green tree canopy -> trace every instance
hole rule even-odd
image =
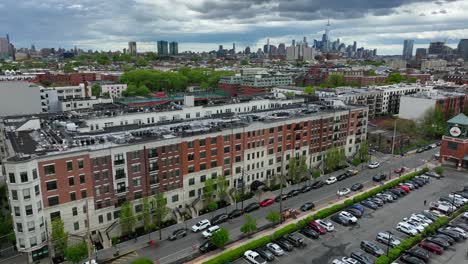
[[[443,135],[445,134],[447,127],[445,116],[441,108],[440,107],[437,107],[427,110],[422,119],[420,122],[421,127],[421,131],[423,131],[428,137],[435,138],[439,138]]]
[[[249,235],[256,231],[257,229],[257,225],[256,221],[250,214],[246,214],[245,216],[245,220],[244,224],[240,227],[240,231],[245,234],[248,235]]]
[[[213,200],[213,195],[215,191],[215,180],[213,179],[207,179],[204,184],[203,193],[203,195],[205,199],[208,203],[211,203]]]
[[[68,234],[69,233],[65,232],[63,219],[59,218],[56,218],[56,219],[52,221],[52,234],[51,232],[52,243],[56,251],[60,253],[64,253],[65,249],[67,248],[68,242]]]
[[[119,213],[120,218],[120,222],[121,228],[123,234],[128,234],[132,232],[136,221],[132,204],[131,202],[127,201],[122,204],[120,210],[120,215]]]
[[[399,73],[390,73],[387,78],[387,83],[394,84],[401,83],[405,78]]]
[[[220,230],[212,234],[211,238],[210,239],[213,244],[214,245],[219,248],[223,248],[225,244],[229,241],[229,236],[230,238],[229,232],[226,228],[222,227]]]
[[[162,237],[161,229],[163,221],[169,213],[170,211],[168,207],[167,206],[167,201],[163,193],[158,193],[158,194],[154,196],[152,200],[154,213],[153,212],[155,223],[159,230],[159,238],[161,241]]]
[[[87,245],[84,241],[75,245],[70,246],[65,249],[64,255],[67,260],[73,263],[78,263],[83,260],[88,256],[88,252]]]
[[[281,220],[281,216],[280,212],[273,210],[271,210],[266,216],[265,218],[270,222],[273,223],[279,222]]]
[[[315,94],[315,90],[314,88],[310,86],[305,86],[307,87],[304,87],[303,93],[307,95],[311,95]]]
[[[94,83],[96,84],[93,84],[91,88],[92,94],[94,96],[99,97],[101,94],[101,87],[98,83]]]
[[[151,260],[146,258],[139,258],[131,262],[131,264],[153,264],[155,263]]]

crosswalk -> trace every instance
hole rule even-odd
[[[117,259],[112,261],[111,264],[123,264],[130,263],[130,261],[134,259],[139,257],[139,254],[135,251],[134,251],[130,253]]]

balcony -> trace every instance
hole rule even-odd
[[[125,164],[125,160],[123,159],[119,160],[114,160],[114,165],[118,166],[119,165],[124,165]]]
[[[364,124],[362,122],[358,122],[357,125],[359,127],[360,127]]]
[[[115,175],[115,179],[118,180],[126,178],[126,174],[124,173],[118,173]]]

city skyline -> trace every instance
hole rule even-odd
[[[215,50],[218,45],[230,46],[234,41],[239,51],[249,45],[252,51],[262,48],[268,37],[271,44],[290,43],[292,39],[300,40],[304,35],[309,39],[320,39],[329,17],[331,24],[331,39],[340,38],[341,42],[350,43],[357,41],[359,46],[378,49],[380,55],[396,55],[401,54],[403,39],[415,39],[414,49],[428,46],[430,41],[446,41],[449,46],[455,48],[459,40],[468,34],[466,27],[468,20],[462,13],[468,6],[468,1],[436,1],[425,3],[418,1],[396,1],[385,3],[364,2],[352,5],[333,1],[306,5],[304,1],[232,1],[228,2],[198,1],[178,1],[174,2],[162,1],[137,1],[119,0],[119,4],[107,5],[106,0],[96,4],[86,0],[75,1],[72,5],[62,1],[29,1],[21,4],[8,0],[0,5],[0,11],[6,15],[0,18],[1,25],[0,32],[10,33],[12,43],[17,47],[29,47],[32,43],[39,47],[58,47],[71,48],[75,45],[85,50],[123,50],[129,41],[137,41],[139,51],[156,51],[156,40],[173,40],[179,42],[179,51],[206,51]],[[25,18],[21,23],[15,23],[17,16]],[[53,32],[46,34],[40,32],[54,28]],[[421,12],[413,10],[425,10]]]

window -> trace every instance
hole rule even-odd
[[[12,190],[11,192],[12,196],[12,200],[18,200],[18,195],[16,190]]]
[[[212,144],[216,144],[217,142],[217,138],[210,138],[210,143]]]
[[[200,170],[205,170],[206,168],[206,163],[202,163],[201,165],[200,163]]]
[[[31,232],[35,230],[35,226],[34,221],[30,221],[27,223],[28,227],[28,231]]]
[[[192,165],[190,166],[188,166],[188,172],[190,173],[194,172],[194,166]]]
[[[66,163],[67,167],[67,171],[72,171],[73,169],[73,161],[67,161]]]
[[[135,173],[139,173],[141,171],[141,167],[140,164],[133,164],[132,167],[132,172]]]
[[[23,189],[23,196],[25,200],[29,200],[31,198],[30,193],[30,191],[28,187],[27,189]]]
[[[98,197],[101,193],[101,187],[99,186],[97,187],[95,187],[95,193]]]
[[[132,159],[139,159],[140,155],[140,152],[138,151],[133,151],[131,155]]]
[[[41,201],[38,201],[37,204],[38,211],[39,213],[42,209],[42,205]]]
[[[112,219],[112,215],[109,211],[109,213],[107,213],[107,221],[111,221]]]
[[[99,223],[102,224],[103,222],[103,216],[101,215],[99,215],[98,218]]]
[[[188,147],[189,148],[193,148],[194,146],[194,144],[192,140],[191,142],[189,142],[187,143]]]
[[[104,185],[104,193],[106,193],[106,194],[110,192],[110,188],[109,185]]]
[[[194,197],[195,195],[195,190],[191,190],[189,193],[189,197]]]
[[[30,240],[30,246],[32,247],[37,246],[37,241],[36,237],[31,237]]]
[[[230,151],[230,147],[228,146],[226,147],[224,147],[224,153],[229,153]]]
[[[74,229],[75,231],[79,230],[79,222],[74,222]]]
[[[73,207],[72,210],[72,212],[73,216],[77,216],[78,214],[78,212],[77,207]]]
[[[21,182],[24,183],[28,181],[28,179],[27,172],[21,172],[20,175]]]
[[[114,157],[114,164],[117,165],[121,165],[125,163],[125,161],[123,153],[118,153],[120,154],[115,154]]]
[[[200,182],[205,182],[206,180],[206,175],[202,175],[201,177],[200,175]]]
[[[70,199],[71,201],[75,201],[76,199],[76,193],[75,192],[71,192],[70,195]]]
[[[17,226],[16,230],[17,228],[17,232],[23,232],[22,223],[16,223],[16,228]]]
[[[28,205],[25,207],[26,215],[32,215],[33,213],[32,205]]]
[[[92,163],[93,167],[97,167],[99,162],[98,159],[99,158],[94,158],[93,160],[92,158]]]
[[[54,212],[50,214],[50,217],[51,221],[56,220],[54,219],[59,219],[61,218],[60,211],[56,211],[58,212]]]
[[[80,180],[80,184],[84,184],[85,182],[85,175],[84,174],[80,174],[79,176]]]
[[[54,206],[59,204],[59,200],[58,196],[53,196],[55,197],[48,197],[48,205],[50,206]]]
[[[217,167],[217,161],[215,160],[216,161],[212,161],[211,164],[211,168]]]
[[[206,158],[206,151],[201,151],[200,154],[200,158]]]
[[[51,175],[55,174],[55,165],[51,164],[52,165],[45,165],[44,167],[44,171],[45,175]]]
[[[200,141],[199,139],[199,145],[201,146],[205,146],[206,144],[206,140],[205,139],[201,139]]]
[[[447,144],[448,149],[453,150],[457,150],[458,146],[458,144],[459,143],[455,142],[448,141]]]
[[[217,149],[211,149],[211,154],[212,156],[216,156],[217,154]]]
[[[46,187],[47,191],[49,191],[56,190],[57,188],[57,181],[48,181],[50,182],[46,182]]]
[[[37,196],[40,195],[40,190],[39,185],[35,185],[37,186],[34,186],[35,191],[35,195]]]
[[[195,179],[194,178],[190,178],[189,181],[189,185],[194,185],[195,183]]]
[[[141,186],[141,178],[136,178],[134,179],[133,180],[133,185],[134,187],[138,187]]]
[[[178,202],[179,199],[178,195],[174,195],[173,194],[172,199],[173,204],[174,202]]]
[[[9,179],[10,183],[16,183],[15,176],[15,174],[13,173],[9,173]]]
[[[187,157],[188,161],[193,161],[194,159],[194,153],[190,153],[186,155],[188,156]]]
[[[20,208],[15,206],[14,208],[14,212],[15,216],[20,216],[21,214],[20,212]]]
[[[74,186],[74,177],[73,176],[68,178],[69,186]]]

